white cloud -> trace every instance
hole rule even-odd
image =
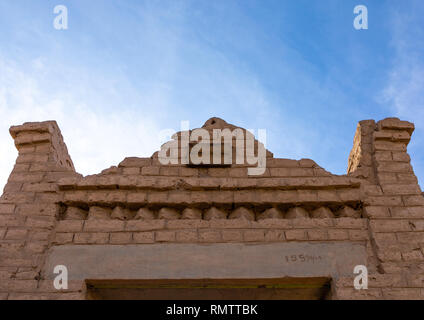
[[[424,6],[420,2],[412,1],[406,9],[393,9],[391,23],[392,40],[391,44],[395,54],[392,62],[393,66],[389,73],[389,80],[387,85],[381,93],[380,98],[383,102],[389,103],[390,107],[394,109],[397,115],[411,119],[424,120],[424,49],[424,33],[421,29],[422,21],[422,15]]]
[[[416,129],[408,150],[412,157],[412,162],[415,171],[421,183],[424,175],[424,164],[421,158],[422,154],[424,134],[424,31],[422,28],[422,16],[424,13],[422,1],[411,1],[407,7],[395,7],[392,13],[391,23],[392,29],[392,45],[395,52],[392,69],[388,73],[388,81],[386,87],[378,94],[378,100],[389,107],[395,115],[403,120],[411,121],[415,123]]]
[[[402,63],[400,65],[394,68],[390,75],[390,82],[383,92],[383,97],[384,101],[389,102],[399,116],[416,121],[418,119],[421,124],[424,119],[424,66],[418,63],[411,66],[403,66]]]
[[[13,61],[0,60],[0,110],[0,185],[4,186],[16,160],[17,152],[8,131],[10,126],[29,121],[35,121],[56,120],[60,127],[69,151],[78,172],[85,174],[96,173],[103,169],[120,162],[124,156],[149,156],[160,147],[158,139],[158,133],[161,129],[155,119],[144,114],[129,110],[115,109],[106,106],[102,108],[103,112],[87,106],[84,100],[85,96],[78,96],[79,90],[72,92],[60,92],[52,93],[40,77],[36,75],[44,66],[40,60],[34,62],[35,74],[30,68],[27,72],[18,67]],[[81,82],[81,87],[89,84]],[[109,88],[112,92],[114,88]]]

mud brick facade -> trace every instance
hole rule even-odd
[[[87,299],[88,292],[87,280],[108,281],[124,280],[128,283],[147,281],[214,281],[267,281],[271,279],[304,279],[300,283],[316,283],[323,278],[329,279],[330,290],[321,298],[334,299],[424,299],[424,198],[406,150],[415,126],[411,123],[393,117],[377,122],[371,120],[361,121],[358,125],[348,163],[348,173],[342,176],[329,173],[309,159],[295,160],[274,158],[268,150],[265,173],[260,176],[248,176],[246,165],[213,166],[179,165],[161,165],[156,154],[149,158],[126,158],[119,164],[94,175],[84,177],[76,172],[57,124],[53,121],[29,123],[9,128],[19,154],[0,201],[0,299]],[[369,273],[369,289],[356,291],[353,286],[355,262],[366,265]],[[52,268],[56,264],[66,265],[69,270],[69,286],[67,290],[56,290],[53,286],[54,275]],[[204,128],[235,128],[220,119],[214,118],[206,122]]]

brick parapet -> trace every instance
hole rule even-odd
[[[348,176],[335,176],[321,168],[312,160],[267,159],[267,171],[262,177],[247,177],[247,167],[207,168],[180,166],[163,166],[154,158],[129,158],[97,175],[83,177],[76,173],[56,122],[30,123],[11,128],[11,134],[20,153],[0,201],[0,299],[82,299],[86,296],[84,283],[73,284],[71,289],[65,292],[56,292],[40,273],[49,248],[62,245],[182,243],[213,243],[344,242],[359,242],[365,245],[370,278],[370,290],[361,292],[353,289],[353,278],[333,279],[333,299],[374,299],[423,298],[424,286],[424,207],[423,196],[411,166],[407,148],[413,129],[413,124],[393,118],[377,122],[370,120],[359,123],[349,161]],[[151,212],[147,215],[140,215],[141,208]],[[183,212],[185,208],[190,208],[190,216]],[[206,213],[213,206],[215,210],[213,214]]]
[[[60,209],[59,201],[61,196],[59,191],[58,182],[63,177],[78,176],[68,152],[59,129],[55,121],[48,121],[40,123],[26,123],[20,126],[11,127],[10,132],[15,141],[15,145],[19,152],[15,166],[9,178],[0,201],[0,274],[1,278],[0,285],[1,296],[10,299],[52,299],[70,297],[76,297],[78,292],[69,292],[62,295],[56,291],[47,292],[42,289],[40,271],[46,257],[47,250],[50,245]]]
[[[415,127],[412,123],[394,118],[387,118],[376,123],[372,131],[367,131],[367,142],[371,138],[371,153],[372,164],[371,169],[374,174],[374,180],[369,180],[371,184],[365,188],[364,211],[364,216],[368,218],[370,237],[374,253],[378,261],[379,276],[398,278],[403,279],[403,284],[396,288],[392,287],[375,289],[376,297],[387,299],[424,299],[424,235],[422,227],[424,223],[424,198],[410,162],[410,156],[406,150]],[[347,291],[352,290],[352,285]],[[358,176],[353,172],[352,176]],[[353,296],[360,294],[356,292]]]

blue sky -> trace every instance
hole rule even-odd
[[[416,130],[409,148],[415,171],[422,185],[424,177],[424,2],[420,0],[295,0],[183,0],[138,1],[84,0],[0,0],[0,185],[4,184],[14,164],[16,152],[8,132],[9,126],[27,121],[57,119],[78,172],[91,174],[118,163],[126,156],[149,156],[160,147],[159,132],[167,128],[179,129],[181,120],[189,120],[192,128],[200,127],[209,117],[217,116],[241,127],[267,130],[267,147],[276,157],[297,159],[311,158],[324,168],[336,174],[344,174],[358,121],[395,116],[415,123]],[[353,28],[353,8],[360,4],[368,6],[369,29],[358,31]],[[67,5],[69,29],[60,31],[53,28],[53,8],[60,4]]]

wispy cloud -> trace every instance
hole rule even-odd
[[[392,63],[392,69],[388,71],[388,81],[384,89],[379,93],[378,98],[381,103],[385,104],[400,118],[414,122],[416,126],[416,131],[413,137],[409,150],[412,155],[412,161],[417,175],[422,179],[424,175],[424,159],[422,159],[422,151],[424,148],[424,30],[422,27],[422,18],[424,15],[424,5],[421,0],[415,1],[405,2],[396,6],[392,9],[391,24],[393,37],[391,44],[395,53]]]
[[[93,107],[88,106],[84,100],[84,96],[78,96],[78,88],[73,92],[57,92],[53,93],[46,89],[46,84],[40,76],[36,76],[33,71],[38,73],[49,72],[38,59],[34,61],[32,70],[28,69],[22,70],[13,61],[0,59],[0,67],[1,73],[0,82],[0,185],[4,184],[13,167],[17,154],[13,145],[13,141],[8,132],[9,125],[32,121],[56,120],[61,128],[70,153],[78,171],[85,174],[97,172],[102,169],[116,164],[123,159],[123,155],[132,156],[149,156],[159,147],[158,133],[162,128],[158,125],[158,121],[152,116],[130,110],[115,109],[103,104],[104,112],[99,111],[98,105]],[[103,89],[113,92],[114,88],[104,84]],[[108,93],[105,98],[99,99],[99,103],[106,102]],[[87,83],[80,83],[82,87],[90,85]],[[124,104],[126,99],[121,99]],[[101,81],[100,77],[95,81]]]

